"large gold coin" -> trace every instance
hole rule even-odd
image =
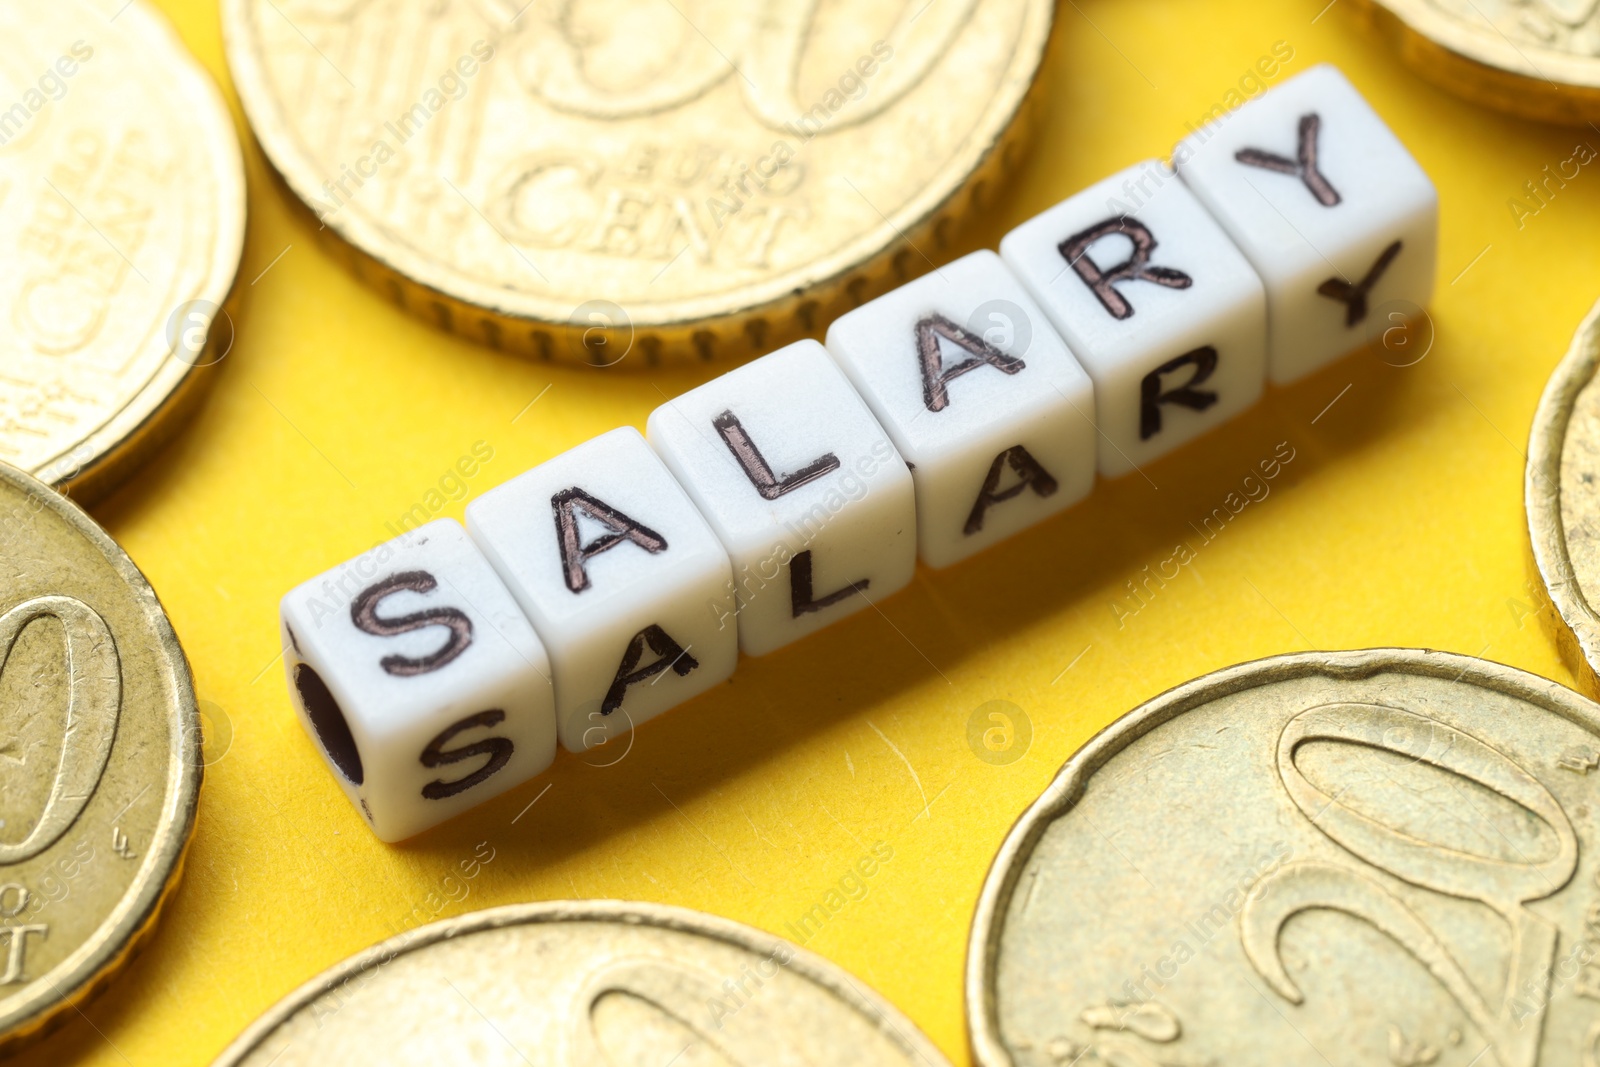
[[[6,576],[0,600],[0,1043],[9,1044],[36,1034],[52,1019],[89,995],[109,972],[127,958],[173,884],[192,827],[201,775],[197,710],[189,668],[156,595],[126,554],[76,506],[23,473],[0,463],[0,557]]]
[[[1600,307],[1597,303],[1578,330],[1571,347],[1550,378],[1537,408],[1530,436],[1525,485],[1525,496],[1534,568],[1554,610],[1542,613],[1552,625],[1565,662],[1588,692],[1600,695],[1600,582],[1600,389],[1596,385],[1596,373],[1600,368]]]
[[[232,326],[218,313],[235,283],[245,224],[244,179],[237,137],[219,93],[164,19],[143,0],[51,0],[0,5],[0,246],[8,250],[0,270],[0,459],[87,499],[101,494],[154,450],[204,384],[205,366],[226,354]]]
[[[1049,0],[276,0],[224,0],[229,58],[241,98],[265,152],[294,193],[359,253],[354,266],[402,305],[438,324],[496,347],[603,364],[689,351],[704,357],[753,355],[825,326],[831,317],[904,279],[931,269],[950,221],[979,201],[1008,167],[1001,144],[1038,71],[1053,16]]]
[[[906,1018],[843,971],[780,938],[716,917],[662,905],[590,901],[509,906],[465,915],[401,934],[326,971],[273,1008],[221,1054],[216,1067],[311,1067],[329,1064],[434,1067],[523,1067],[531,1063],[578,1067],[632,1064],[683,1067],[948,1067],[947,1061]]]
[[[1592,0],[1360,0],[1361,5],[1381,30],[1395,42],[1404,58],[1425,77],[1464,98],[1513,114],[1544,121],[1585,125],[1600,118],[1600,6]]]
[[[981,895],[968,956],[967,1007],[974,1060],[983,1067],[1272,1065],[1276,1067],[1537,1067],[1591,1067],[1600,1053],[1600,706],[1550,681],[1478,659],[1436,652],[1383,649],[1284,656],[1229,668],[1172,690],[1117,721],[1077,753],[1006,838]]]

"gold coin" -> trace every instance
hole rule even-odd
[[[0,273],[0,301],[8,325],[0,361],[0,459],[87,500],[103,493],[151,453],[175,426],[207,376],[201,368],[226,354],[232,323],[221,313],[238,271],[245,221],[244,177],[237,137],[218,90],[166,21],[143,0],[53,0],[0,6],[0,245],[9,250]]]
[[[1600,118],[1600,8],[1591,0],[1359,0],[1362,9],[1383,34],[1392,40],[1408,63],[1434,83],[1469,100],[1517,115],[1543,121],[1586,124]]]
[[[7,561],[4,594],[0,599],[0,1045],[38,1034],[48,1022],[88,996],[124,960],[150,925],[175,878],[192,828],[200,779],[199,724],[189,667],[156,595],[127,555],[75,505],[20,471],[0,464],[0,559]]]
[[[216,1067],[381,1064],[391,1066],[566,1064],[581,1067],[620,1064],[869,1067],[948,1067],[947,1061],[912,1023],[842,970],[780,938],[713,916],[661,905],[604,901],[572,901],[510,906],[468,914],[400,934],[326,971],[280,1002],[223,1052]]]
[[[1600,307],[1598,303],[1580,326],[1571,347],[1548,381],[1533,419],[1525,481],[1525,495],[1534,571],[1552,608],[1541,613],[1553,629],[1564,660],[1587,692],[1600,695],[1600,618],[1594,606],[1600,593],[1600,389],[1596,388],[1596,372],[1600,367]]]
[[[968,1025],[975,1061],[983,1066],[1273,1064],[1279,1067],[1591,1065],[1600,1060],[1600,871],[1593,853],[1600,840],[1600,706],[1550,681],[1474,658],[1426,651],[1383,649],[1283,656],[1222,670],[1168,692],[1120,719],[1074,756],[1006,838],[982,890],[967,958]]]
[[[832,316],[930,267],[951,222],[978,202],[1009,166],[1006,137],[1040,66],[1054,12],[1051,0],[678,0],[668,3],[579,0],[224,0],[223,13],[233,77],[258,140],[291,190],[355,251],[354,267],[400,304],[438,324],[498,348],[604,364],[692,351],[702,357],[753,355],[825,326]]]

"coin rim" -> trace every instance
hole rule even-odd
[[[1041,72],[1057,14],[1054,0],[1018,0],[1023,10],[1010,64],[996,80],[990,104],[947,164],[927,183],[879,225],[867,229],[831,253],[813,258],[783,275],[769,275],[765,280],[692,298],[635,302],[626,307],[633,328],[669,336],[677,343],[695,329],[731,333],[746,321],[790,310],[797,294],[825,303],[861,271],[874,271],[907,246],[907,234],[919,233],[945,215],[959,197],[984,173],[986,164],[1001,151]],[[518,327],[569,328],[572,311],[565,299],[517,293],[432,261],[384,236],[383,227],[355,212],[339,212],[319,222],[378,270],[381,282],[406,284],[440,298],[413,310],[437,311],[446,330],[463,332],[445,306],[458,303]],[[222,24],[226,52],[236,92],[255,138],[275,175],[309,211],[318,189],[306,189],[317,168],[298,148],[283,105],[270,90],[251,13],[258,0],[221,0]],[[596,291],[587,298],[605,298],[608,294]],[[414,302],[395,295],[407,308]]]
[[[142,44],[165,51],[162,75],[183,80],[176,88],[193,109],[181,117],[199,130],[217,187],[218,212],[210,246],[211,271],[185,300],[207,300],[222,309],[234,302],[243,256],[248,213],[245,170],[239,135],[218,84],[185,43],[171,20],[145,0],[136,0],[127,13]],[[152,455],[193,407],[190,401],[199,391],[202,367],[186,363],[169,353],[150,376],[121,406],[97,422],[94,428],[31,469],[31,473],[48,484],[71,489],[82,499],[99,499]],[[90,453],[80,462],[70,457],[81,449]]]
[[[948,1067],[949,1062],[920,1029],[879,994],[836,965],[783,938],[729,919],[670,905],[616,900],[560,900],[489,908],[439,921],[393,936],[338,963],[297,988],[247,1027],[213,1062],[213,1067],[236,1067],[291,1018],[322,996],[366,971],[389,964],[398,956],[467,935],[514,926],[579,922],[658,928],[720,942],[759,955],[784,945],[794,956],[785,966],[857,1012],[890,1042],[935,1067]]]
[[[1564,447],[1576,401],[1600,368],[1600,303],[1596,304],[1581,323],[1569,348],[1547,382],[1536,409],[1530,433],[1524,488],[1528,535],[1534,571],[1555,610],[1546,614],[1565,662],[1577,677],[1581,688],[1595,695],[1600,689],[1600,618],[1585,597],[1571,562],[1566,541],[1561,502],[1561,472]]]
[[[1126,713],[1094,736],[1070,758],[1043,793],[1023,812],[1004,840],[986,876],[973,919],[965,973],[965,1010],[970,1052],[979,1067],[1017,1067],[1001,1040],[994,984],[1005,917],[1027,859],[1052,823],[1066,815],[1081,797],[1090,779],[1123,749],[1163,725],[1216,700],[1262,686],[1319,675],[1338,681],[1357,681],[1388,672],[1470,683],[1539,707],[1600,735],[1600,707],[1572,689],[1522,670],[1475,657],[1427,649],[1377,648],[1362,650],[1297,653],[1264,658],[1216,671],[1174,688]]]
[[[1600,116],[1600,57],[1586,58],[1561,50],[1530,44],[1519,46],[1465,24],[1436,9],[1428,0],[1358,0],[1358,9],[1390,39],[1410,66],[1435,84],[1470,101],[1516,115],[1549,122],[1584,124]]]
[[[185,853],[195,824],[202,773],[198,711],[190,666],[157,594],[126,552],[83,510],[22,470],[0,463],[0,479],[28,496],[35,496],[102,555],[150,623],[156,649],[170,668],[170,687],[177,699],[171,726],[163,811],[139,870],[121,898],[83,943],[47,973],[30,981],[29,992],[15,999],[15,1006],[0,1011],[0,1048],[9,1053],[16,1044],[38,1038],[66,1011],[94,996],[117,970],[130,959],[153,928],[165,900],[178,883]]]

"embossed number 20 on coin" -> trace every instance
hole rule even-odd
[[[1383,650],[1281,657],[1222,671],[1172,691],[1123,718],[1081,752],[1013,830],[995,863],[980,902],[968,964],[969,1027],[982,1064],[1067,1064],[1092,1053],[1109,1062],[1194,1066],[1212,1063],[1476,1065],[1600,1064],[1600,877],[1588,855],[1600,826],[1600,708],[1553,683],[1501,666],[1439,653]]]

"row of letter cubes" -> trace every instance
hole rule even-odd
[[[289,593],[282,605],[287,668],[306,725],[379,838],[403,839],[523,781],[550,765],[556,745],[585,751],[728,678],[740,652],[761,656],[892,594],[910,581],[917,558],[944,567],[1066,508],[1090,492],[1095,476],[1129,472],[1251,406],[1268,380],[1289,381],[1365,343],[1375,310],[1390,302],[1427,303],[1434,275],[1438,203],[1429,178],[1340,73],[1321,66],[1259,98],[1178,146],[1175,172],[1154,161],[1129,168],[1016,228],[1000,245],[939,268],[833,322],[824,345],[804,340],[734,370],[654,410],[644,437],[630,427],[601,435],[483,495],[466,509],[466,527],[441,519],[383,545]]]

